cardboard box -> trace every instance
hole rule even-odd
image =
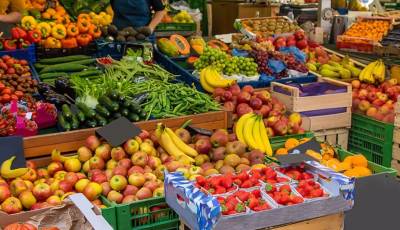
[[[10,224],[17,222],[28,222],[38,227],[47,227],[54,226],[60,229],[83,230],[95,229],[96,230],[111,230],[113,229],[101,215],[100,210],[87,200],[83,194],[79,193],[69,196],[67,201],[63,205],[19,213],[10,215],[0,211],[0,227],[3,228]]]

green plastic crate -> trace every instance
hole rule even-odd
[[[274,151],[277,149],[282,147],[289,138],[301,139],[304,138],[310,138],[314,137],[314,133],[312,132],[306,132],[308,133],[300,134],[296,134],[281,136],[277,136],[270,138],[270,143],[273,150]]]
[[[112,228],[116,230],[117,228],[117,222],[116,209],[115,204],[110,201],[106,198],[102,196],[101,195],[100,199],[105,206],[107,206],[106,208],[102,208],[101,210],[101,214],[112,227]]]
[[[396,176],[397,175],[397,171],[396,170],[389,167],[385,167],[383,166],[370,161],[368,161],[368,167],[373,173],[374,174],[388,174],[392,176]],[[352,156],[356,155],[352,153],[345,150],[341,148],[338,148],[337,151],[338,157],[340,161],[342,161],[348,156]]]
[[[352,113],[352,126],[350,130],[349,139],[349,151],[356,153],[362,153],[368,160],[383,166],[387,167],[391,167],[392,153],[393,135],[394,125],[376,120],[360,114]]]
[[[179,216],[172,209],[168,207],[164,197],[156,197],[148,199],[137,201],[127,204],[120,204],[116,205],[117,222],[118,230],[159,230],[161,229],[166,230],[179,229]],[[161,207],[158,210],[154,207]]]
[[[156,32],[175,31],[196,31],[196,24],[194,23],[160,23],[156,28]]]

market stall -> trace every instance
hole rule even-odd
[[[0,38],[0,214],[0,226],[5,229],[76,229],[79,225],[87,229],[296,229],[344,229],[348,226],[360,226],[360,204],[367,206],[379,198],[383,204],[396,206],[397,200],[392,194],[400,188],[395,180],[400,168],[400,122],[398,97],[400,93],[400,67],[382,58],[363,59],[355,53],[395,55],[397,32],[396,14],[379,11],[377,15],[357,17],[341,34],[327,34],[334,19],[325,10],[308,18],[306,9],[318,12],[327,2],[293,2],[281,5],[280,17],[276,11],[281,3],[231,3],[239,6],[238,14],[229,23],[235,33],[206,37],[207,11],[205,1],[170,1],[157,27],[119,26],[109,1],[47,1],[31,0],[18,23],[8,31],[11,36]],[[349,3],[348,17],[367,8],[357,1]],[[213,2],[213,24],[228,29],[226,22],[215,20],[215,10],[225,2]],[[340,13],[348,12],[340,1],[331,4]],[[334,46],[320,43],[331,35],[336,37]],[[64,221],[51,221],[46,216],[62,216]],[[382,193],[367,193],[378,186]],[[375,222],[383,221],[378,214]]]

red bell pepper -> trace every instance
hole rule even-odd
[[[11,32],[12,38],[17,40],[20,39],[26,39],[27,35],[27,32],[24,30],[18,27],[15,27],[11,29]]]
[[[7,50],[15,50],[17,49],[17,45],[15,40],[5,40],[3,43],[4,49]]]
[[[41,41],[42,35],[40,31],[38,30],[33,30],[28,32],[27,40],[32,43],[39,43]]]
[[[18,48],[20,49],[24,49],[28,48],[31,44],[31,42],[27,40],[24,40],[18,44]]]

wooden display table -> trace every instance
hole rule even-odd
[[[277,227],[263,229],[266,230],[343,230],[344,228],[344,213],[337,213],[339,214],[335,214],[304,221],[286,225]],[[184,223],[181,219],[181,223],[180,230],[190,230]]]

